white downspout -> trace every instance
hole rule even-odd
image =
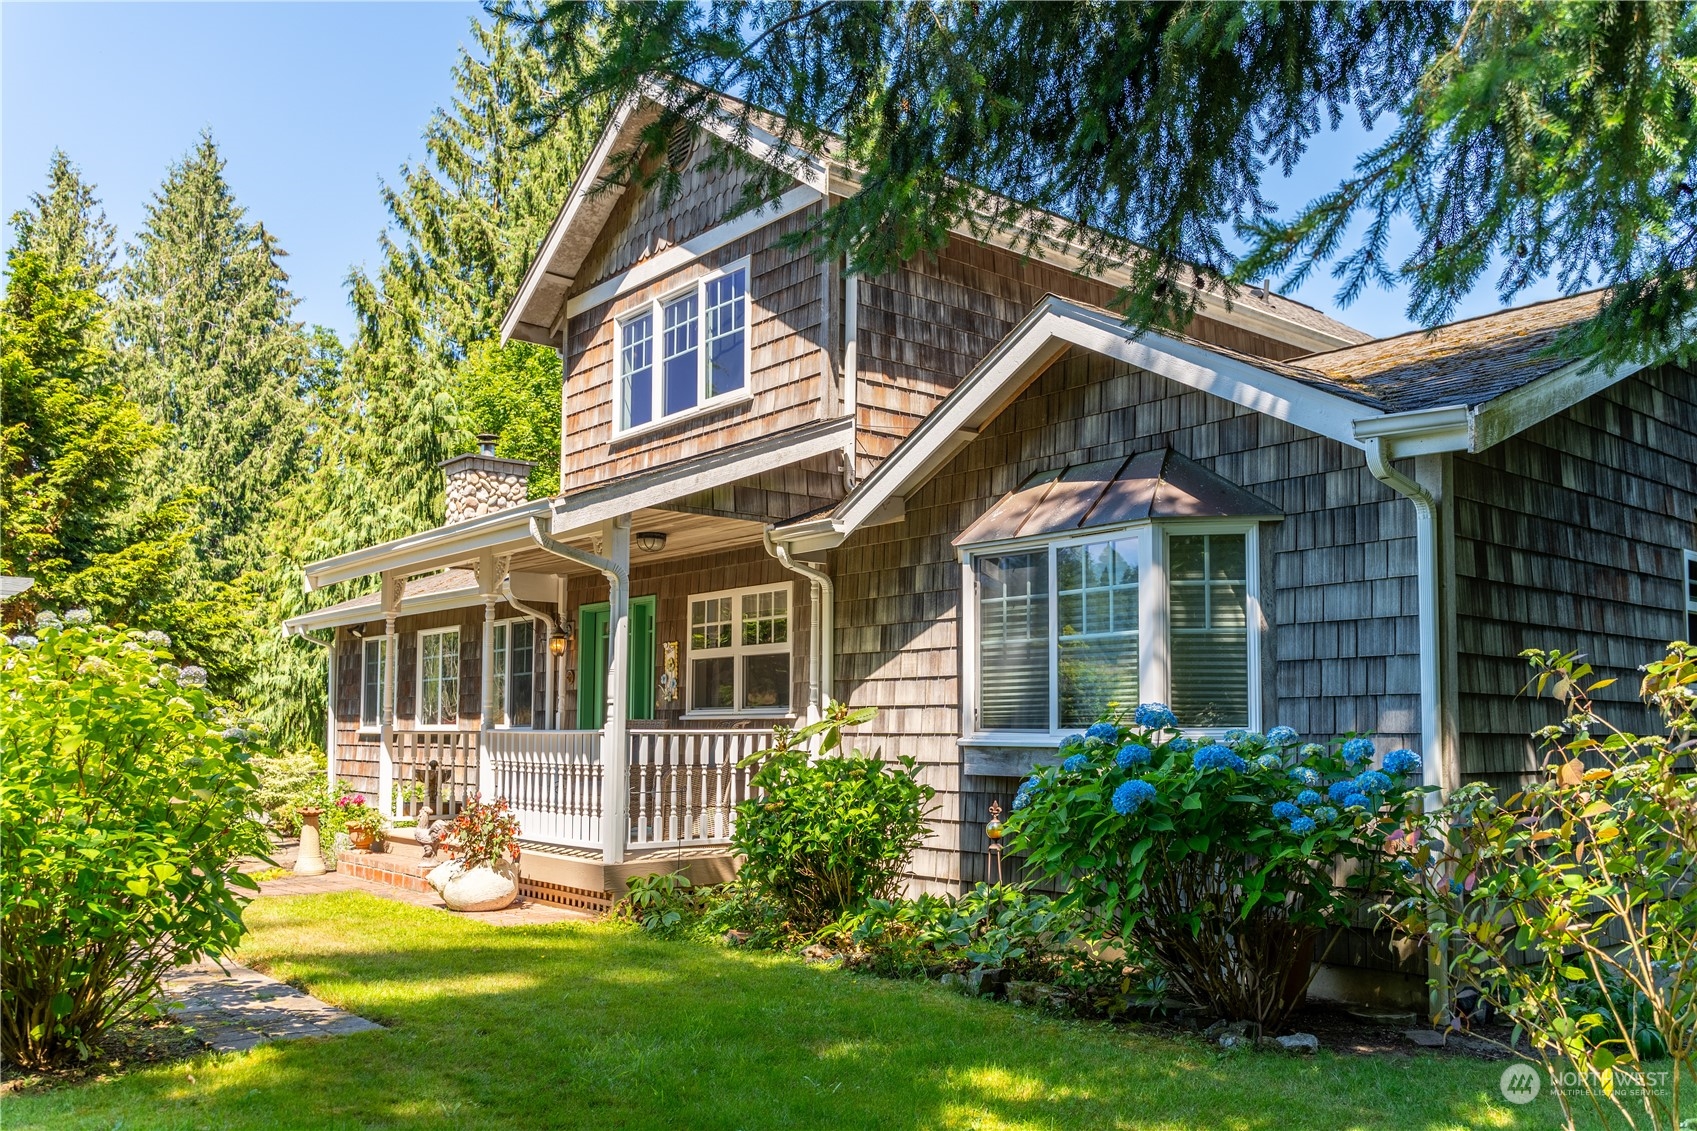
[[[607,712],[603,734],[603,861],[609,864],[623,863],[629,838],[629,756],[627,732],[629,669],[629,517],[621,516],[610,524],[611,559],[579,550],[550,536],[540,515],[531,519],[531,537],[539,547],[566,560],[594,569],[606,577],[609,588],[609,669],[607,675]]]
[[[335,629],[332,629],[332,640],[327,642],[308,635],[304,627],[294,626],[291,631],[299,638],[325,649],[327,658],[327,725],[326,729],[327,789],[334,791],[337,769],[336,728],[336,652]]]
[[[809,713],[816,711],[821,717],[834,694],[834,586],[828,574],[821,570],[794,560],[787,545],[775,542],[769,528],[762,534],[767,550],[787,569],[809,580],[814,590],[813,613],[810,623],[813,629],[810,651],[810,694]]]
[[[858,334],[858,302],[859,280],[857,275],[845,271],[843,372],[842,389],[842,415],[852,422],[857,418]],[[857,479],[857,428],[851,428],[846,444],[844,456],[845,462],[844,475],[846,489],[853,490]]]
[[[1440,787],[1437,793],[1426,795],[1428,808],[1436,806],[1453,786],[1442,732],[1441,667],[1439,620],[1438,505],[1429,491],[1390,465],[1379,437],[1365,439],[1366,461],[1374,477],[1413,502],[1416,514],[1416,559],[1418,604],[1419,680],[1423,783]],[[1429,1005],[1434,1020],[1448,1016],[1450,1000],[1446,947],[1435,945],[1428,956],[1428,977],[1432,988]]]

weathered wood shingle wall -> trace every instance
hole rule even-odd
[[[1530,671],[1518,653],[1531,647],[1582,651],[1602,675],[1618,676],[1620,681],[1600,694],[1612,722],[1632,730],[1660,729],[1636,700],[1639,666],[1663,654],[1666,642],[1686,636],[1682,584],[1683,550],[1697,548],[1697,375],[1665,366],[1633,377],[1483,453],[1455,458],[1456,580],[1460,748],[1463,777],[1511,788],[1536,769],[1540,759],[1527,735],[1559,719],[1555,701],[1518,695]]]
[[[1289,517],[1262,527],[1264,610],[1269,623],[1263,693],[1265,719],[1317,737],[1372,730],[1388,745],[1416,745],[1418,684],[1414,658],[1416,608],[1412,507],[1372,477],[1360,453],[1328,439],[1100,356],[1075,351],[1055,363],[932,481],[908,499],[905,521],[862,530],[830,556],[838,588],[836,697],[881,709],[858,741],[889,756],[912,754],[924,767],[925,778],[938,789],[937,838],[915,858],[915,874],[923,884],[951,887],[983,877],[983,826],[992,796],[1007,804],[1016,783],[1012,778],[968,776],[958,744],[961,569],[950,541],[1000,497],[1036,471],[1169,446],[1270,501]]]

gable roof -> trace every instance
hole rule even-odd
[[[1388,459],[1448,451],[1481,451],[1642,368],[1547,356],[1542,352],[1561,329],[1591,315],[1600,299],[1593,295],[1536,304],[1448,326],[1281,363],[1246,356],[1180,335],[1149,331],[1136,335],[1111,311],[1050,295],[1037,305],[865,480],[832,509],[776,525],[773,536],[803,553],[836,545],[856,529],[898,516],[906,496],[939,470],[1062,354],[1075,347],[1087,349],[1360,449],[1378,447]]]
[[[628,186],[608,179],[610,162],[637,142],[641,129],[652,121],[666,95],[660,84],[650,81],[615,110],[531,262],[501,323],[501,337],[557,346],[559,316],[589,250]],[[844,163],[839,139],[832,136],[824,159],[787,145],[780,140],[781,125],[768,113],[750,108],[747,130],[739,128],[745,104],[729,95],[717,94],[718,108],[697,124],[726,144],[737,146],[755,158],[778,164],[795,178],[799,190],[765,206],[774,215],[749,218],[764,223],[815,200],[857,193],[859,171]],[[1368,341],[1372,336],[1303,303],[1257,288],[1243,288],[1228,302],[1216,286],[1190,287],[1198,300],[1198,314],[1303,348],[1328,348]],[[1032,251],[1035,258],[1083,275],[1082,251],[1059,239],[1044,237]],[[967,225],[956,225],[955,236],[1020,251],[1021,232],[974,231]],[[1129,268],[1111,268],[1090,274],[1111,285],[1123,285],[1131,279]],[[1067,218],[1033,211],[1030,215],[1065,223]]]

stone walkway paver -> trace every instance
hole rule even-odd
[[[222,967],[208,960],[175,969],[162,981],[171,1019],[196,1027],[204,1041],[217,1051],[244,1051],[269,1041],[338,1036],[384,1028],[378,1024],[335,1007],[297,989],[237,963],[228,963]]]

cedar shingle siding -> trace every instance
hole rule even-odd
[[[960,724],[958,653],[962,572],[950,541],[1005,493],[1043,469],[1171,447],[1273,504],[1289,517],[1262,526],[1263,608],[1269,622],[1263,691],[1266,718],[1320,736],[1375,730],[1387,745],[1411,744],[1417,730],[1416,618],[1412,507],[1371,476],[1359,451],[1098,355],[1074,351],[1053,364],[969,446],[908,500],[905,522],[864,529],[829,557],[838,588],[836,697],[881,708],[860,744],[917,758],[938,792],[937,835],[914,863],[920,878],[943,885],[983,878],[983,825],[992,796],[1009,803],[1014,779],[968,775],[957,740]]]
[[[1600,693],[1612,722],[1627,729],[1653,731],[1660,727],[1638,704],[1639,666],[1662,655],[1666,642],[1686,636],[1682,587],[1683,550],[1697,548],[1697,376],[1664,366],[1636,375],[1480,454],[1455,457],[1456,594],[1461,767],[1464,777],[1512,787],[1538,766],[1528,733],[1559,719],[1555,701],[1518,695],[1529,673],[1519,651],[1533,647],[1583,651],[1602,676],[1619,676],[1619,682]]]

